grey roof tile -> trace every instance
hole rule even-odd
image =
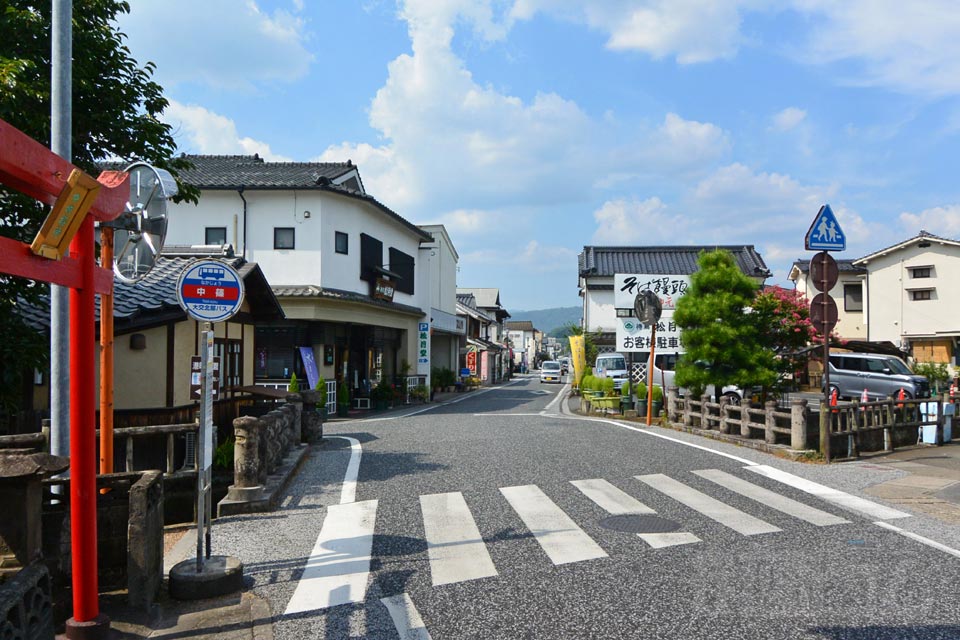
[[[272,287],[274,294],[279,297],[313,297],[354,302],[415,315],[419,317],[426,315],[423,310],[415,306],[375,299],[370,296],[351,291],[329,288],[325,288],[314,285],[278,285]]]
[[[612,276],[619,273],[666,274],[692,274],[698,270],[697,260],[701,252],[717,249],[723,249],[732,253],[738,265],[745,274],[752,277],[766,278],[772,274],[753,245],[693,245],[691,246],[658,246],[636,247],[606,246],[585,246],[578,258],[580,276]]]

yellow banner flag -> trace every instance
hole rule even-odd
[[[585,372],[586,365],[585,358],[585,344],[583,335],[570,335],[569,339],[571,350],[571,358],[574,370],[574,385],[579,386],[581,380]]]

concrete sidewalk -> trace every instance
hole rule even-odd
[[[942,446],[918,445],[902,448],[890,453],[863,454],[861,460],[853,463],[869,467],[907,471],[908,475],[866,488],[867,493],[889,502],[902,505],[952,524],[960,524],[960,442],[955,440]]]

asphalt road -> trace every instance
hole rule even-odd
[[[563,638],[846,639],[960,639],[960,556],[957,532],[903,511],[898,514],[877,501],[857,503],[861,489],[891,476],[866,466],[801,465],[668,430],[562,415],[558,385],[543,385],[531,376],[502,387],[457,396],[454,403],[415,408],[403,416],[328,424],[325,433],[356,440],[330,438],[315,448],[277,513],[219,519],[214,530],[214,551],[242,557],[253,593],[269,601],[277,638]],[[766,476],[781,470],[819,484],[798,488]],[[356,449],[361,450],[357,485],[342,483]],[[947,545],[942,550],[908,537],[890,527],[917,532]],[[745,497],[756,486],[771,493]],[[671,535],[653,536],[657,528],[672,529]],[[823,495],[823,485],[840,491]]]

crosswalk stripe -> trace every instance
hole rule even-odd
[[[494,576],[498,573],[461,492],[439,494],[421,495],[420,499],[432,576],[434,586]]]
[[[849,521],[824,511],[809,506],[767,489],[751,483],[718,469],[695,470],[693,473],[739,494],[761,503],[769,507],[818,526],[825,526],[848,523]]]
[[[602,479],[583,480],[571,481],[581,492],[599,506],[612,515],[643,514],[656,514],[654,510],[607,481]],[[653,548],[663,548],[671,546],[700,542],[700,538],[690,532],[672,532],[668,533],[640,533],[636,535]]]
[[[416,607],[407,593],[403,593],[393,596],[381,598],[381,602],[385,605],[399,635],[402,640],[431,640],[431,637]]]
[[[651,474],[635,477],[640,481],[723,525],[728,527],[744,535],[753,535],[776,532],[780,529],[764,521],[732,507],[663,474]]]
[[[606,557],[607,553],[535,485],[499,488],[501,492],[555,565]]]
[[[752,472],[757,473],[810,494],[848,510],[853,511],[873,520],[885,520],[911,517],[910,514],[878,504],[874,502],[810,481],[790,473],[765,465],[754,465],[745,467]]]
[[[599,506],[612,515],[633,514],[655,514],[655,511],[607,481],[602,479],[589,479],[572,481],[570,482],[582,492],[582,493]]]
[[[377,500],[370,500],[329,506],[323,525],[296,589],[286,608],[285,615],[323,609],[343,604],[361,602],[365,599],[370,566]]]

